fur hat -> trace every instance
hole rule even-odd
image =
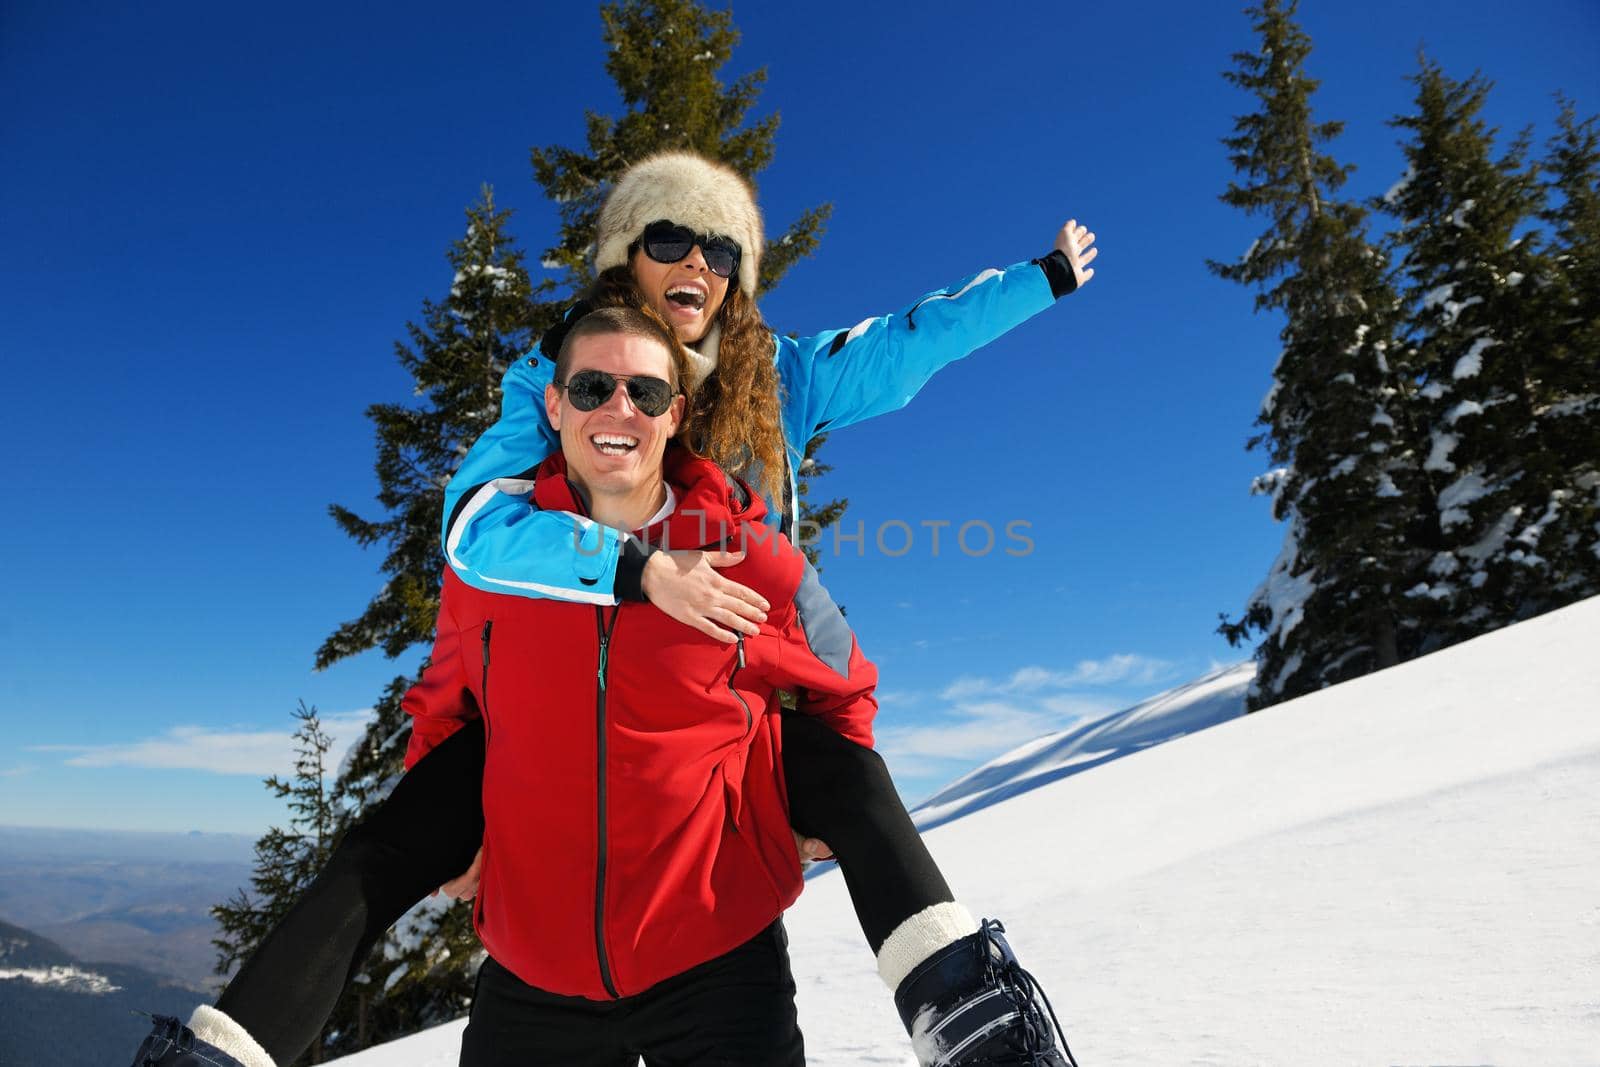
[[[691,152],[675,151],[650,156],[629,168],[617,181],[601,210],[597,226],[596,270],[627,264],[629,245],[638,240],[647,224],[665,219],[703,233],[725,236],[738,242],[741,252],[738,285],[748,296],[755,296],[763,237],[763,222],[749,182],[730,167]]]

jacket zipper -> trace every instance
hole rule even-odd
[[[730,691],[744,708],[746,715],[746,729],[745,734],[747,737],[753,725],[753,713],[742,695],[734,687],[734,680],[741,669],[745,668],[746,664],[745,644],[743,635],[737,635],[737,655],[736,666],[730,673],[727,685]]]
[[[481,718],[484,726],[486,750],[492,729],[489,711],[489,681],[492,620],[485,620],[481,632],[482,662],[480,691],[482,698]],[[482,929],[485,896],[481,879],[473,901],[473,927],[475,932]],[[484,858],[487,859],[487,844],[484,848]],[[485,861],[484,868],[488,867]]]
[[[746,716],[746,727],[745,736],[747,738],[753,726],[753,713],[744,698],[734,687],[734,681],[740,670],[746,666],[744,635],[737,635],[737,658],[735,668],[731,671],[727,684],[729,690],[745,710]],[[740,833],[740,827],[732,805],[732,798],[725,785],[724,791],[725,803],[729,824],[735,833]]]
[[[607,741],[606,700],[609,644],[620,610],[620,604],[613,608],[609,624],[603,607],[596,606],[597,630],[599,645],[597,676],[597,740],[598,786],[597,795],[599,835],[595,901],[595,945],[603,984],[610,997],[621,999],[614,985],[604,942],[603,928],[607,858]]]
[[[486,744],[492,729],[489,716],[489,679],[492,620],[486,620],[483,625],[481,637],[482,647],[482,669],[480,691],[483,702],[482,715],[484,726]]]

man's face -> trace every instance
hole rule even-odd
[[[633,404],[624,382],[618,382],[612,396],[592,411],[579,411],[569,398],[567,390],[548,386],[545,397],[547,414],[553,428],[559,432],[570,477],[591,495],[625,496],[655,486],[661,478],[663,452],[668,441],[679,431],[686,398],[677,394],[666,412],[654,417],[644,414]],[[578,338],[570,352],[567,380],[586,369],[624,376],[649,376],[672,382],[671,357],[665,346],[657,340],[628,334],[601,334]]]
[[[648,302],[674,329],[679,339],[686,344],[697,342],[705,336],[726,298],[730,280],[715,275],[706,267],[700,247],[696,244],[684,259],[674,264],[657,263],[640,249],[633,251],[630,267],[637,284]]]

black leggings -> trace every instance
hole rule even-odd
[[[439,745],[404,775],[389,797],[348,832],[320,875],[245,963],[221,994],[216,1006],[247,1030],[279,1065],[291,1063],[309,1047],[332,1012],[340,994],[383,933],[421,899],[468,868],[483,838],[482,785],[485,754],[482,721],[473,721]],[[929,906],[954,899],[897,794],[881,756],[849,741],[810,716],[791,714],[784,717],[782,750],[792,824],[805,835],[820,838],[834,848],[864,934],[874,953],[899,923]]]

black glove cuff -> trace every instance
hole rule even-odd
[[[619,601],[648,602],[642,587],[644,568],[651,554],[659,550],[630,535],[622,539],[620,552],[618,556],[613,594]]]
[[[1049,283],[1054,297],[1058,299],[1074,292],[1078,282],[1064,251],[1057,249],[1031,262],[1040,266]]]

